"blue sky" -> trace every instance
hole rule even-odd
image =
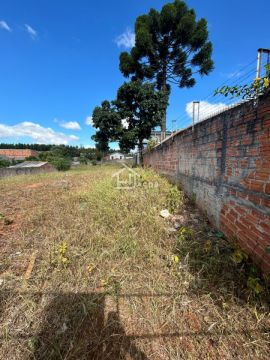
[[[119,86],[123,83],[124,79],[119,70],[119,55],[132,41],[133,26],[137,16],[146,13],[152,7],[159,9],[168,1],[152,0],[137,1],[133,0],[96,1],[92,0],[1,0],[0,11],[0,142],[12,142],[67,143],[75,145],[94,146],[90,138],[95,130],[86,123],[92,113],[93,108],[105,99],[113,99]],[[257,49],[261,47],[270,48],[269,26],[270,1],[232,0],[190,0],[186,3],[195,9],[198,18],[204,17],[208,20],[211,41],[213,42],[215,69],[209,76],[199,79],[195,87],[191,89],[181,89],[173,88],[168,111],[168,127],[171,128],[171,120],[176,119],[175,128],[186,127],[190,121],[190,106],[186,105],[194,100],[201,100],[213,93],[214,89],[225,82],[234,80],[238,76],[240,80],[245,74],[253,76]],[[210,97],[204,105],[209,109],[215,110],[223,100]]]

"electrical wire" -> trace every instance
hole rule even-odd
[[[202,121],[209,117],[224,111],[228,109],[229,107],[236,106],[243,102],[243,101],[235,103],[232,98],[224,98],[224,96],[220,94],[215,96],[212,92],[208,95],[200,100],[200,103],[206,102],[210,103],[208,105],[204,106],[200,117],[200,121]],[[237,83],[237,85],[243,85],[249,81],[256,76],[254,76],[256,69],[254,65],[258,59],[253,59],[252,61],[237,71],[230,79],[223,82],[218,88],[220,88],[226,85],[230,87]],[[186,115],[181,115],[175,119],[175,120],[181,124],[181,127],[186,124],[192,122],[192,120],[188,114],[184,114]],[[213,107],[221,105],[224,105],[218,109],[214,110]],[[246,70],[244,74],[243,73],[244,70]]]

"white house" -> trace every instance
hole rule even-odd
[[[126,158],[125,154],[118,152],[116,152],[109,155],[109,160],[122,160],[126,159]]]

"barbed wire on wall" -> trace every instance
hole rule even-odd
[[[200,110],[198,122],[206,120],[208,118],[221,113],[233,107],[235,107],[247,101],[248,100],[235,101],[235,99],[228,97],[224,97],[222,94],[214,95],[214,89],[210,94],[199,100],[200,106]],[[255,79],[256,73],[256,66],[257,58],[253,59],[253,60],[233,74],[231,75],[229,79],[224,81],[218,88],[226,85],[231,87],[232,86],[239,86],[251,83]],[[178,131],[191,125],[192,123],[192,117],[187,113],[187,109],[185,109],[185,114],[179,116],[175,119],[177,131]]]

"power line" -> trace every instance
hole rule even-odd
[[[201,120],[203,120],[210,116],[214,113],[219,113],[225,110],[230,106],[235,106],[238,104],[232,103],[233,99],[231,98],[224,99],[224,95],[218,94],[216,96],[212,93],[202,99],[201,102],[204,102],[208,100],[211,100],[211,103],[202,108]],[[252,75],[255,74],[256,68],[254,65],[256,63],[256,59],[253,59],[252,61],[237,71],[229,80],[225,80],[218,88],[220,88],[225,85],[232,86],[237,83],[239,85],[240,85],[249,80],[251,80]],[[188,122],[191,122],[192,120],[188,114],[178,116],[175,120],[180,120],[181,124],[183,125]],[[219,106],[220,104],[225,105],[219,109],[215,111],[212,106]],[[252,68],[243,74],[243,72],[252,66]]]
[[[230,86],[234,84],[239,80],[243,78],[243,77],[248,74],[246,73],[240,76],[239,74],[244,73],[242,72],[251,66],[251,65],[255,64],[257,60],[255,57],[250,63],[246,65],[242,68],[235,72],[235,75],[231,76],[230,78],[226,80],[220,85],[216,88],[220,88],[225,85],[230,85]],[[202,99],[202,101],[207,99],[213,97],[213,93],[210,93],[209,95]],[[248,73],[250,73],[255,72],[256,68],[257,67],[253,67]],[[235,81],[232,81],[233,80]]]

